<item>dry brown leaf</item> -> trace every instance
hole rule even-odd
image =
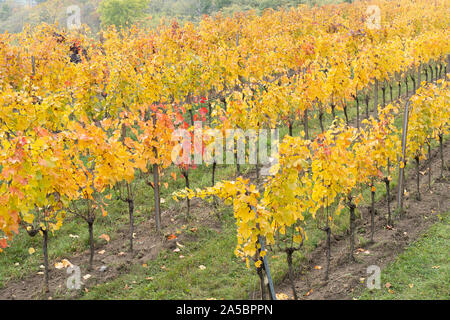
[[[306,294],[305,292],[304,296],[308,296],[312,294],[313,290],[312,288],[311,290],[309,290]]]
[[[83,276],[83,279],[86,280],[90,279],[92,276],[89,274],[87,274]]]
[[[106,234],[103,234],[98,237],[101,239],[103,239],[108,242],[110,241],[110,236]]]

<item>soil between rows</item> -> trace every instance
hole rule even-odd
[[[432,174],[433,180],[432,193],[428,192],[427,177],[421,176],[422,202],[415,201],[415,175],[410,173],[406,183],[406,189],[410,195],[405,200],[406,215],[400,220],[396,219],[394,228],[390,231],[385,228],[387,211],[385,198],[376,204],[377,214],[375,219],[376,231],[374,237],[375,243],[364,247],[371,254],[356,253],[357,263],[348,262],[348,236],[342,237],[332,236],[332,252],[329,282],[323,282],[324,268],[316,271],[315,266],[325,266],[325,256],[326,248],[324,242],[308,255],[308,265],[303,267],[295,283],[297,292],[302,299],[351,299],[351,294],[357,290],[361,290],[365,285],[359,280],[366,277],[367,266],[375,264],[382,268],[389,263],[436,220],[436,216],[449,210],[448,194],[449,188],[449,180],[436,181],[440,171],[440,161],[437,150],[433,150],[432,159]],[[91,274],[91,279],[83,280],[83,287],[88,289],[100,283],[106,283],[128,272],[132,265],[142,264],[156,258],[163,249],[173,249],[177,246],[175,240],[169,241],[162,235],[157,235],[155,231],[154,218],[135,226],[136,236],[134,242],[135,249],[133,253],[128,252],[128,242],[127,225],[119,231],[119,236],[108,243],[97,247],[94,262],[94,270],[88,272],[87,268],[89,255],[88,251],[65,258],[75,265],[80,266],[82,275]],[[54,294],[67,293],[66,282],[69,276],[64,269],[55,269],[54,264],[60,261],[50,261],[50,293],[46,294],[42,291],[43,281],[43,274],[31,274],[20,280],[11,280],[0,292],[0,300],[31,299],[46,299]],[[192,224],[206,226],[219,231],[222,226],[214,215],[212,207],[199,199],[191,199]],[[180,226],[188,222],[173,209],[162,213],[162,226]],[[361,235],[368,240],[370,231],[370,214],[363,207],[364,220],[357,220],[356,240]],[[276,292],[293,296],[287,279],[277,287]],[[184,241],[196,241],[195,234],[181,233],[176,240],[180,243]],[[448,161],[449,150],[447,142],[444,146],[444,158]],[[396,191],[392,193],[391,210],[395,209],[395,201]],[[245,178],[253,179],[256,173],[252,170],[246,174]],[[70,298],[76,298],[80,294],[73,291]],[[165,233],[172,232],[169,227],[165,227]],[[101,266],[107,266],[106,271],[100,271]],[[105,254],[101,255],[97,252],[104,250]],[[351,123],[356,125],[354,118]]]
[[[422,164],[420,178],[421,201],[416,201],[416,176],[414,168],[409,168],[405,187],[407,194],[404,203],[405,212],[403,217],[395,217],[393,228],[386,228],[387,204],[385,197],[376,204],[374,243],[370,245],[370,214],[367,208],[361,208],[363,218],[356,221],[355,241],[357,249],[355,253],[356,262],[351,262],[349,258],[349,233],[342,237],[332,236],[329,280],[324,282],[326,261],[326,244],[323,240],[317,248],[307,255],[307,265],[302,266],[302,270],[297,270],[295,286],[299,299],[310,300],[345,300],[352,299],[354,294],[362,291],[366,287],[367,267],[373,265],[378,266],[382,269],[394,260],[411,243],[417,239],[433,224],[438,220],[438,215],[448,212],[450,208],[448,170],[443,171],[445,179],[439,179],[441,162],[438,150],[434,150],[431,157],[432,179],[431,190],[428,190],[427,163]],[[286,277],[284,281],[276,287],[276,292],[293,296],[290,283]],[[448,169],[449,154],[449,143],[444,144],[444,156],[446,167]],[[391,213],[396,207],[396,189],[391,196]],[[362,246],[358,246],[358,239],[361,235],[365,240]]]

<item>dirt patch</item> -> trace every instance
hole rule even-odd
[[[215,230],[221,230],[221,224],[214,214],[213,206],[197,199],[191,199],[191,215],[188,219],[180,210],[170,209],[162,212],[162,234],[157,234],[154,219],[149,220],[135,226],[134,251],[129,253],[129,240],[128,227],[126,226],[118,230],[118,236],[107,243],[96,246],[94,259],[93,270],[88,271],[89,251],[70,256],[62,257],[68,260],[74,265],[79,266],[81,270],[82,291],[98,284],[108,282],[129,271],[133,265],[141,265],[158,257],[159,253],[164,249],[173,250],[177,246],[176,241],[180,244],[198,240],[195,233],[188,230],[177,235],[177,239],[168,240],[166,235],[175,234],[177,229],[183,225],[208,227]],[[0,290],[0,300],[17,300],[42,299],[70,293],[69,297],[74,299],[78,297],[80,292],[67,290],[66,282],[70,275],[66,273],[67,269],[55,269],[54,264],[60,261],[50,261],[49,281],[50,293],[46,294],[43,290],[44,274],[32,274],[21,280],[13,280],[5,284],[4,288]],[[85,275],[90,275],[89,279],[82,279]]]
[[[385,223],[386,205],[384,200],[377,204],[375,243],[363,249],[370,250],[370,254],[358,253],[356,263],[348,263],[348,236],[333,235],[330,280],[326,282],[322,281],[325,270],[314,270],[315,265],[325,266],[325,244],[321,244],[307,257],[309,261],[308,265],[303,267],[308,273],[299,277],[296,282],[297,292],[301,295],[311,292],[305,299],[349,299],[352,292],[362,286],[359,279],[366,276],[365,272],[368,265],[374,264],[383,267],[394,259],[412,240],[416,238],[435,221],[436,214],[448,210],[448,181],[440,181],[435,183],[432,188],[433,193],[423,192],[421,202],[416,202],[413,195],[414,181],[411,174],[405,186],[411,195],[405,202],[406,214],[403,219],[397,220],[394,229],[388,230],[384,228]],[[163,235],[156,235],[154,219],[135,226],[134,253],[128,252],[128,235],[126,226],[118,231],[119,236],[108,243],[97,247],[92,271],[87,270],[89,252],[64,257],[75,265],[80,266],[82,275],[92,275],[88,280],[83,280],[83,287],[88,289],[98,284],[108,282],[129,271],[133,265],[140,265],[156,258],[162,250],[175,248],[177,242],[168,240],[164,235],[172,234],[183,225],[200,226],[209,228],[220,232],[221,224],[214,212],[214,206],[199,199],[191,199],[191,216],[188,220],[179,210],[170,209],[163,212],[162,217]],[[30,275],[21,280],[14,280],[6,283],[4,288],[0,290],[0,300],[21,299],[48,299],[48,297],[67,293],[66,282],[69,276],[64,269],[58,270],[54,268],[55,261],[50,261],[50,293],[46,294],[42,291],[43,283],[43,275],[37,274]],[[365,212],[365,220],[358,221],[358,235],[368,238],[368,230],[370,230],[369,215]],[[255,182],[256,172],[254,167],[242,175],[261,187],[266,177],[261,176],[259,181]],[[179,235],[176,241],[184,243],[198,240],[196,234],[187,232]],[[440,162],[435,156],[432,162],[433,179],[437,177]],[[291,295],[290,285],[284,281],[276,290]],[[361,121],[364,117],[365,106],[361,104]],[[426,189],[426,179],[422,178],[422,190]],[[445,145],[445,156],[448,160],[448,145]],[[78,294],[75,290],[70,298],[77,298]],[[356,119],[349,122],[356,127]],[[104,250],[104,254],[98,254]]]
[[[302,267],[302,272],[297,272],[295,287],[300,299],[313,300],[327,299],[342,300],[352,299],[352,294],[364,290],[365,282],[361,282],[362,278],[367,279],[367,266],[376,265],[383,269],[388,264],[392,262],[413,241],[438,220],[437,215],[446,212],[450,209],[449,200],[449,179],[439,179],[441,161],[436,150],[434,150],[431,162],[433,183],[429,191],[426,175],[421,175],[421,201],[417,201],[415,197],[415,190],[416,176],[414,170],[410,170],[406,184],[406,190],[409,194],[404,201],[405,214],[401,218],[394,220],[394,228],[386,228],[387,203],[385,199],[378,202],[376,208],[374,243],[356,246],[356,262],[351,262],[349,258],[349,235],[337,236],[332,237],[330,270],[329,281],[324,281],[326,261],[326,245],[324,241],[307,256],[307,264]],[[366,208],[362,208],[364,219],[358,220],[356,229],[355,240],[358,245],[358,238],[370,239],[370,215]],[[279,293],[284,293],[291,297],[292,291],[287,278],[275,290]],[[448,162],[450,150],[448,142],[444,147],[444,159]],[[392,193],[391,210],[396,208],[396,192]],[[321,265],[321,269],[314,267]]]

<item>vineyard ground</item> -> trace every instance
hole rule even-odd
[[[87,271],[87,226],[72,218],[50,240],[50,252],[51,264],[66,258],[81,267],[83,276],[89,273],[92,277],[88,280],[83,280],[86,289],[80,292],[68,292],[64,285],[68,276],[64,270],[57,270],[51,267],[50,278],[51,298],[118,299],[146,298],[151,299],[182,299],[223,298],[227,299],[258,298],[258,281],[253,271],[245,269],[245,264],[234,256],[235,236],[235,226],[230,208],[215,209],[211,206],[199,201],[193,201],[193,210],[191,219],[185,218],[185,203],[174,203],[170,198],[170,193],[183,187],[183,182],[180,177],[176,182],[167,179],[170,187],[162,192],[165,199],[163,221],[165,235],[175,233],[178,237],[177,241],[184,246],[179,253],[173,253],[176,243],[154,235],[154,221],[147,218],[152,211],[153,202],[151,193],[142,181],[138,188],[135,255],[127,253],[127,218],[125,205],[117,201],[110,204],[109,217],[98,221],[95,228],[96,244],[95,271]],[[14,245],[0,256],[0,299],[30,299],[49,298],[41,291],[43,276],[38,273],[41,259],[40,238],[31,239],[26,234],[22,234],[14,240]],[[270,257],[275,283],[281,283],[287,272],[283,253],[275,253]],[[201,167],[191,174],[196,187],[203,187],[210,184],[210,168]],[[217,179],[228,179],[234,175],[234,167],[220,167]],[[323,237],[322,233],[312,234],[306,252],[313,251]],[[293,261],[297,268],[308,260],[302,255],[297,255]],[[317,119],[312,119],[310,124],[311,132],[315,133],[319,127]],[[98,240],[98,236],[103,233],[110,234],[111,241]],[[255,177],[255,172],[246,166],[245,170],[247,177]],[[349,108],[349,119],[355,118],[355,108]],[[36,247],[36,252],[33,256],[28,254],[28,247]],[[103,265],[109,266],[106,272],[101,272],[96,269]],[[345,230],[347,225],[344,218],[339,229]],[[294,134],[301,129],[301,123],[296,123]],[[215,217],[214,212],[219,212],[222,216],[221,222]],[[206,265],[206,270],[200,270],[199,265]],[[377,189],[377,198],[384,196]],[[394,86],[394,97],[399,95]],[[344,112],[340,111],[336,114],[342,117]],[[281,138],[288,130],[282,130]],[[70,234],[80,236],[73,239]],[[97,253],[106,250],[102,256]],[[361,106],[361,119],[364,113]],[[120,221],[113,225],[112,221]]]
[[[432,169],[432,190],[428,190],[427,176],[421,174],[421,188],[422,200],[417,202],[415,189],[416,177],[414,168],[410,168],[405,187],[408,195],[405,199],[405,212],[403,217],[396,217],[393,228],[386,228],[387,206],[385,199],[378,201],[376,208],[374,243],[370,243],[370,216],[367,209],[363,219],[358,220],[355,238],[358,251],[356,255],[356,262],[351,262],[349,258],[349,235],[332,237],[330,271],[329,280],[324,282],[326,259],[326,250],[325,241],[321,242],[319,246],[307,256],[308,263],[297,276],[295,283],[296,289],[303,299],[357,299],[366,286],[367,267],[373,265],[379,266],[384,274],[384,269],[397,259],[397,256],[422,235],[431,225],[438,223],[428,233],[428,237],[438,237],[442,230],[449,227],[449,217],[450,211],[448,170],[446,179],[440,180],[440,160],[438,150],[434,150],[431,163]],[[401,286],[400,281],[411,276],[419,277],[415,269],[419,269],[421,265],[427,264],[417,257],[409,262],[403,262],[404,268],[391,266],[382,278],[384,287],[388,276],[392,288],[383,287],[379,294],[364,293],[360,298],[367,299],[382,297],[388,289],[395,290]],[[432,286],[415,298],[427,299],[448,297],[450,290],[448,280],[437,286]],[[435,272],[436,276],[433,280],[440,284],[440,279],[446,278],[445,273],[450,266],[448,259],[448,251],[439,251],[439,248],[444,250],[446,246],[433,248],[444,256],[444,264]],[[291,284],[286,280],[278,287],[277,291],[292,296]],[[450,151],[448,141],[445,146],[444,156],[448,164]],[[433,252],[428,253],[424,252],[421,254],[431,261],[436,258]],[[396,192],[392,196],[391,209],[396,207]],[[422,174],[426,172],[425,162],[421,169]],[[395,270],[398,277],[394,277],[391,270]],[[431,248],[435,243],[426,242]],[[426,272],[420,269],[419,274]],[[413,252],[417,250],[412,248]]]
[[[60,289],[53,291],[52,297],[59,298],[106,299],[131,299],[222,298],[229,299],[258,298],[257,280],[252,270],[247,270],[242,262],[235,257],[233,252],[235,237],[233,221],[230,211],[225,208],[223,225],[210,215],[204,215],[205,211],[214,211],[212,207],[205,208],[203,203],[195,202],[191,225],[198,225],[198,230],[178,234],[178,242],[184,245],[181,252],[186,258],[180,259],[180,254],[172,252],[176,245],[172,242],[158,242],[160,247],[138,262],[146,261],[149,267],[144,267],[128,254],[123,257],[116,254],[122,250],[126,251],[126,243],[117,239],[97,249],[108,251],[107,256],[99,260],[96,267],[105,262],[116,266],[104,273],[90,272],[93,277],[85,284],[88,290],[72,294],[68,293],[64,286],[67,276],[63,270],[52,270],[52,278],[51,287]],[[427,186],[426,177],[422,177],[423,200],[418,203],[414,197],[414,170],[410,167],[406,188],[410,194],[405,203],[406,214],[403,219],[397,220],[393,230],[382,229],[385,222],[385,200],[377,201],[378,214],[376,220],[375,244],[370,245],[366,239],[369,226],[366,212],[364,221],[358,225],[359,232],[357,238],[360,247],[370,251],[370,255],[358,254],[356,263],[348,263],[348,234],[338,232],[333,239],[330,281],[326,284],[321,279],[323,270],[315,270],[314,266],[323,265],[324,249],[321,234],[314,234],[309,248],[304,249],[311,254],[296,256],[295,263],[297,270],[302,266],[310,266],[302,269],[305,274],[299,276],[296,283],[298,292],[304,299],[346,299],[357,298],[364,288],[359,279],[367,277],[366,270],[367,266],[373,264],[379,265],[382,269],[390,263],[412,242],[433,224],[442,219],[444,224],[448,222],[448,181],[433,181],[432,192],[425,192]],[[9,299],[13,293],[18,298],[43,298],[44,296],[39,290],[42,284],[42,275],[27,277],[21,282],[15,282],[0,291],[0,298]],[[286,271],[283,253],[279,252],[270,257],[275,282],[280,284],[276,290],[291,296],[290,288],[285,279]],[[143,223],[139,228],[137,239],[147,239],[136,249],[140,252],[155,245],[147,231],[150,225]],[[87,252],[77,256],[68,258],[74,263],[87,264]],[[437,178],[439,159],[434,155],[432,163],[433,178]],[[425,292],[424,297],[438,296],[443,297],[444,287],[436,292]],[[445,146],[445,160],[449,159],[448,141]],[[200,270],[199,265],[205,265],[207,270]],[[373,298],[366,292],[363,298]],[[446,265],[440,264],[443,273]],[[393,285],[398,286],[394,280],[390,280]],[[409,273],[402,272],[403,278]]]
[[[406,300],[410,299],[431,300],[446,300],[450,299],[450,266],[448,256],[450,249],[450,212],[439,217],[440,221],[431,227],[418,241],[413,244],[390,265],[383,272],[381,278],[382,290],[365,290],[359,299],[385,299],[389,300],[396,299]],[[389,288],[391,291],[386,288],[386,284],[390,284]]]

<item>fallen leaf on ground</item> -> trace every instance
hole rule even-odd
[[[59,263],[55,263],[55,268],[58,269],[66,268],[74,265],[69,261],[70,260],[64,259],[60,262]]]
[[[87,274],[83,276],[83,279],[86,280],[90,279],[92,276],[89,274]]]
[[[276,296],[277,300],[289,300],[289,296],[283,293],[277,293]]]
[[[313,291],[313,289],[309,290],[306,294],[305,292],[304,296],[309,296]]]
[[[172,240],[177,238],[178,237],[174,234],[170,234],[167,238],[168,240]]]
[[[98,237],[101,239],[103,239],[108,242],[110,241],[110,236],[106,234],[103,234]]]

